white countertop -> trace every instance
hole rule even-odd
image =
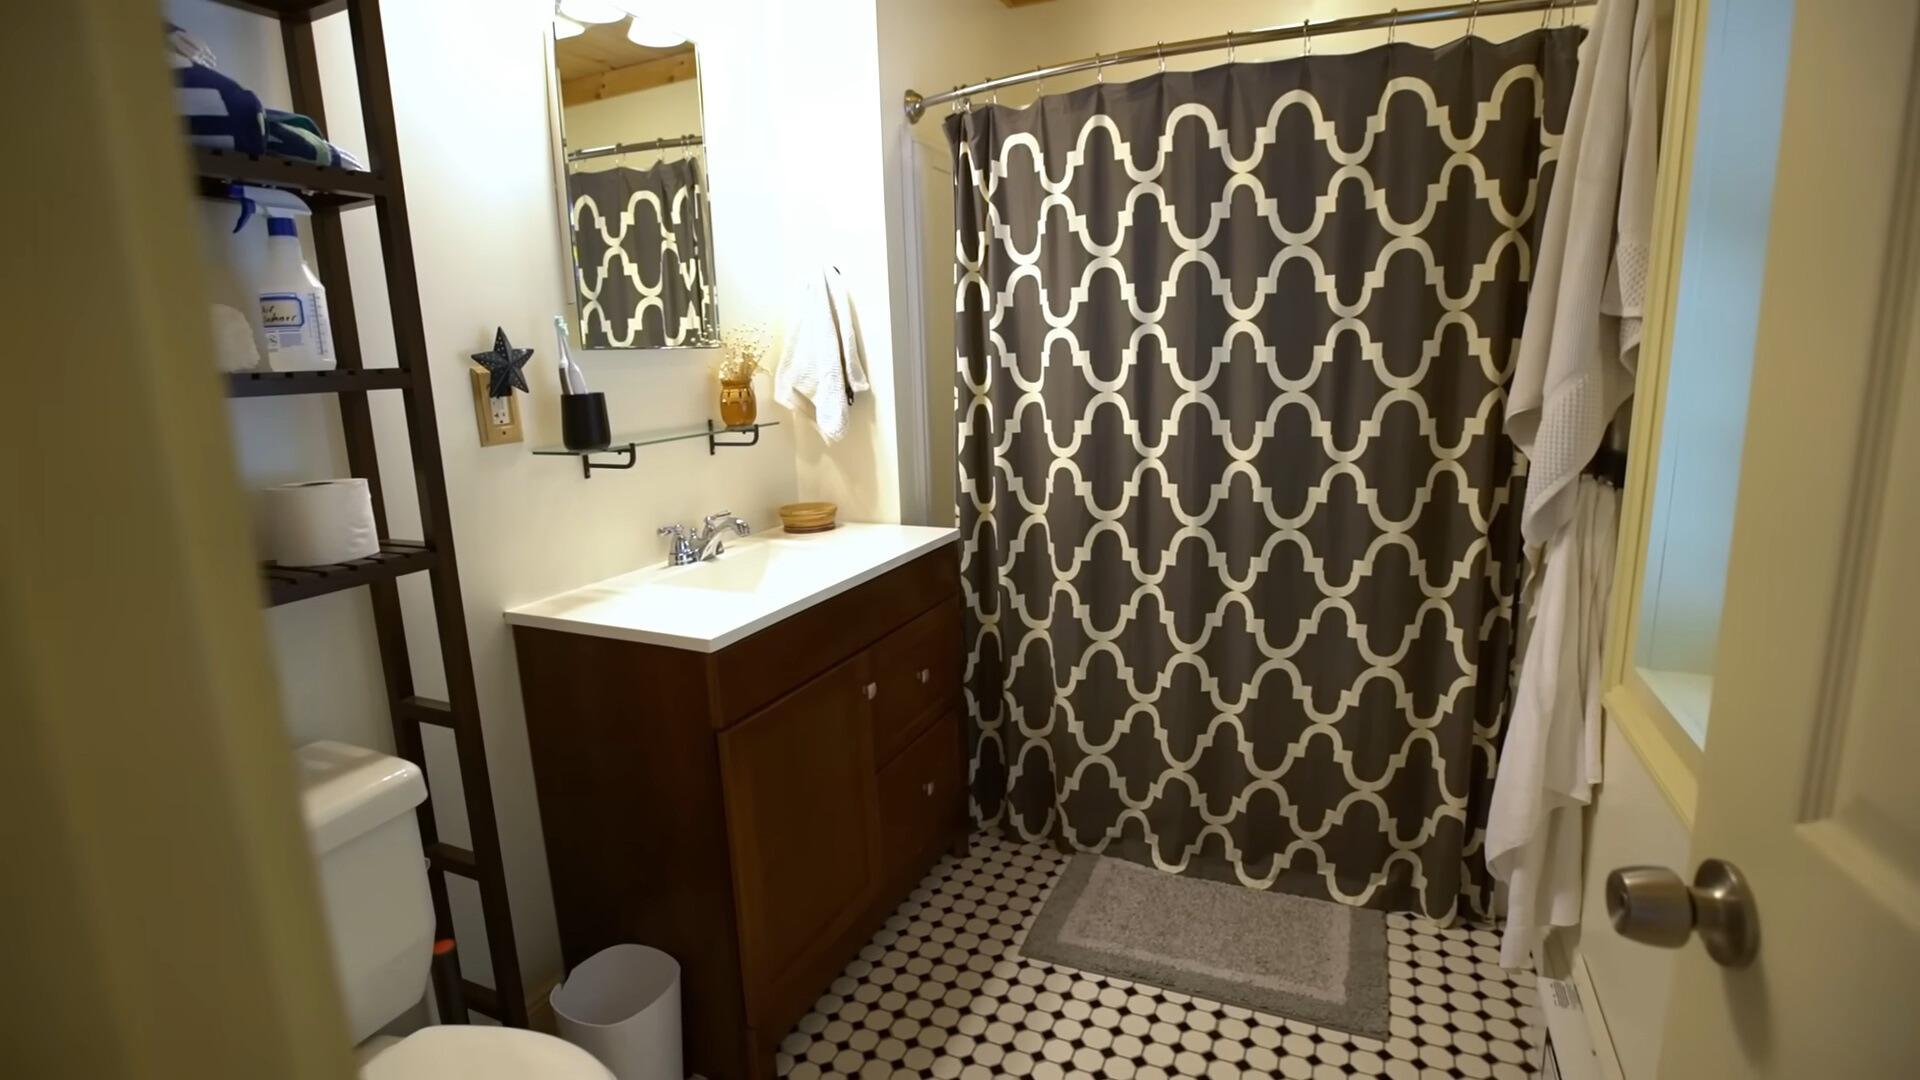
[[[743,538],[727,537],[725,553],[713,561],[680,567],[653,566],[507,610],[505,619],[513,624],[713,653],[808,607],[839,594],[959,538],[958,529],[878,524],[844,524],[824,534],[793,535],[777,532]]]

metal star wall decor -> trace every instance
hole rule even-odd
[[[513,348],[502,328],[497,327],[493,349],[487,352],[471,354],[471,359],[486,368],[490,374],[489,396],[495,398],[507,397],[515,390],[530,392],[522,370],[535,351],[529,348]]]

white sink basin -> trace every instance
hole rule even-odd
[[[712,653],[790,615],[959,539],[957,529],[890,525],[848,524],[826,533],[801,536],[778,534],[726,539],[726,551],[711,561],[683,567],[653,566],[508,610],[509,623]]]
[[[778,539],[755,542],[740,541],[727,546],[727,550],[710,561],[667,570],[653,583],[662,587],[752,593],[764,587],[770,579],[798,575],[810,575],[816,572],[820,554],[805,547],[793,547]]]

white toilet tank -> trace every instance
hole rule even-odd
[[[367,749],[323,740],[297,750],[305,815],[318,868],[332,951],[356,1045],[419,1002],[426,990],[433,942],[434,922],[422,847],[413,811],[427,796],[423,772],[412,763]]]

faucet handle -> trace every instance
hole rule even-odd
[[[725,523],[736,516],[729,510],[725,510],[708,515],[704,518],[704,526],[709,531],[713,530],[717,525]]]
[[[657,534],[664,537],[670,537],[668,562],[668,566],[680,566],[690,564],[696,560],[693,550],[693,545],[688,536],[685,526],[677,524],[658,527]]]

